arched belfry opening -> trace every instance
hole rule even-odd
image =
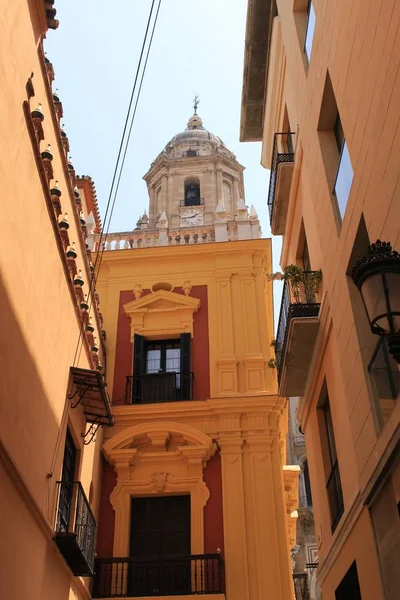
[[[184,206],[197,206],[201,204],[200,183],[199,179],[195,177],[192,177],[185,180],[184,187]]]

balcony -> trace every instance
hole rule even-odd
[[[295,158],[292,132],[275,133],[271,166],[271,170],[268,197],[268,206],[270,219],[271,231],[273,235],[283,235],[285,230],[287,212],[294,167],[294,162]]]
[[[316,297],[321,279],[321,271],[304,271],[295,279],[285,281],[278,324],[275,352],[278,372],[279,394],[284,397],[302,396],[304,392],[319,326],[319,316],[320,303],[316,302]]]
[[[92,597],[97,598],[151,597],[158,596],[195,595],[222,594],[222,560],[220,554],[206,554],[177,557],[142,558],[96,558]]]
[[[309,588],[308,581],[308,576],[307,572],[303,573],[294,573],[293,576],[294,588],[295,596],[295,600],[309,600],[310,598]]]
[[[95,543],[96,539],[97,525],[84,491],[80,482],[57,481],[58,489],[57,516],[54,540],[65,560],[71,569],[74,575],[88,576],[93,575],[94,569]]]
[[[126,387],[125,404],[142,404],[192,400],[193,382],[194,376],[192,372],[187,373],[177,372],[158,372],[156,373],[148,373],[136,376],[128,376],[126,379]]]

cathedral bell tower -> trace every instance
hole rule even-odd
[[[149,192],[149,216],[143,215],[138,222],[138,229],[159,230],[158,244],[162,245],[186,242],[226,241],[238,239],[258,238],[261,234],[257,215],[253,207],[249,211],[244,201],[243,168],[221,139],[205,129],[195,106],[195,112],[189,119],[186,129],[172,138],[157,157],[144,177]]]

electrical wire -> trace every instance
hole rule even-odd
[[[140,81],[133,112],[131,117],[131,111],[146,44],[151,21],[156,0],[152,0],[139,60],[136,72],[124,127],[108,199],[104,219],[104,224],[98,241],[97,252],[89,287],[89,292],[88,296],[89,304],[88,314],[90,314],[93,301],[93,294],[91,293],[94,289],[100,268],[117,196],[130,139],[143,82],[157,22],[162,0],[159,0],[153,24]],[[83,335],[84,323],[82,322],[79,334],[73,362],[74,367],[79,359],[83,343]],[[127,128],[129,134],[126,136]],[[122,159],[120,164],[121,153]]]

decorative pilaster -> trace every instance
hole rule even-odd
[[[224,535],[226,588],[228,600],[250,600],[247,546],[245,515],[244,485],[243,474],[242,451],[243,441],[239,432],[228,432],[219,436],[218,442],[221,449]]]
[[[216,208],[215,215],[215,221],[214,225],[215,231],[215,241],[217,242],[228,241],[227,214],[227,212],[223,202],[223,200],[219,200]]]
[[[155,187],[153,183],[149,187],[149,224],[152,229],[155,225],[157,217],[157,209],[155,199]]]
[[[282,499],[283,492],[280,465],[278,471],[276,463],[278,456],[275,450],[278,431],[254,429],[248,431],[246,438],[250,461],[250,478],[251,484],[249,492],[255,524],[254,531],[254,546],[257,563],[256,567],[258,592],[257,600],[292,600],[292,583],[289,565],[290,559],[287,547],[287,538],[285,518]]]
[[[219,202],[223,197],[223,181],[222,172],[221,168],[217,168],[216,174],[217,176],[217,201]]]
[[[235,177],[233,181],[233,213],[235,214],[237,210],[239,199],[239,179]]]
[[[161,204],[158,208],[159,212],[164,212],[162,211],[168,212],[167,200],[168,192],[168,177],[166,172],[164,172],[161,177]]]
[[[217,361],[218,377],[218,390],[220,394],[227,395],[237,393],[238,388],[237,371],[237,360],[234,349],[233,326],[231,287],[231,273],[220,273],[216,275],[218,307],[219,337],[220,357]]]

